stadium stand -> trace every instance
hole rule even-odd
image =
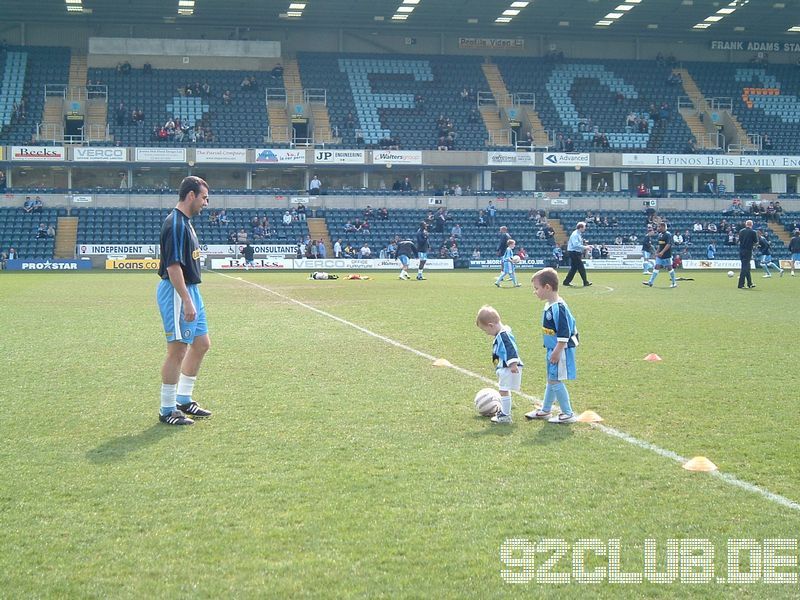
[[[670,67],[653,61],[634,61],[610,60],[599,62],[556,62],[546,59],[514,58],[496,58],[496,62],[511,93],[532,92],[536,93],[536,110],[545,128],[556,136],[571,137],[576,151],[597,152],[640,151],[674,153],[682,152],[692,133],[676,110],[678,97],[683,94],[682,86],[669,83]],[[630,113],[648,120],[648,131],[640,133],[626,126],[626,118]],[[594,129],[607,135],[608,148],[593,145]],[[658,113],[665,102],[669,107],[664,118]]]
[[[162,223],[172,209],[110,208],[73,208],[70,215],[79,217],[77,244],[145,243],[158,243]],[[208,210],[193,220],[193,225],[202,244],[227,244],[230,233],[244,228],[252,240],[250,220],[255,216],[261,217],[265,215],[269,217],[272,232],[269,238],[260,243],[296,243],[298,238],[309,234],[306,222],[296,222],[287,226],[282,223],[281,218],[283,211],[278,209],[227,209],[229,221],[228,225],[210,225],[209,218],[212,211]]]
[[[255,86],[245,91],[240,88],[243,79],[256,74],[246,71],[132,69],[126,73],[111,69],[92,68],[88,73],[88,79],[108,85],[109,119],[110,131],[116,141],[132,146],[185,146],[191,144],[188,136],[181,141],[173,140],[159,141],[153,140],[153,128],[162,126],[172,117],[178,116],[191,127],[198,123],[213,134],[213,139],[191,143],[195,145],[214,147],[256,148],[263,145],[268,125],[265,97],[265,87],[282,87],[282,80],[273,80],[267,72],[258,73]],[[196,82],[201,85],[207,81],[212,91],[207,96],[197,95],[187,96],[180,93],[188,84],[193,86]],[[144,113],[144,121],[140,124],[132,123],[129,116],[133,109],[141,109]],[[125,105],[128,114],[123,125],[119,124],[115,114],[121,102]],[[232,97],[229,103],[223,101],[222,94],[229,89]]]
[[[452,210],[448,213],[448,220],[441,234],[429,227],[430,258],[439,258],[439,249],[451,237],[451,229],[456,223],[462,227],[462,235],[458,241],[459,257],[455,266],[463,266],[468,262],[474,249],[478,248],[483,258],[495,258],[498,244],[498,229],[501,224],[507,225],[511,234],[517,242],[517,247],[523,246],[530,256],[536,258],[550,257],[553,242],[537,238],[538,227],[528,220],[526,211],[499,211],[495,226],[477,226],[478,210]],[[430,213],[425,210],[389,210],[388,220],[369,219],[370,227],[368,231],[347,233],[344,228],[347,222],[355,223],[356,219],[364,220],[364,211],[360,209],[326,210],[326,221],[332,242],[341,237],[343,246],[349,244],[358,250],[366,240],[375,256],[395,237],[414,239],[420,224]]]
[[[42,120],[45,98],[45,85],[50,84],[66,84],[69,76],[70,49],[66,48],[38,46],[9,46],[6,52],[0,54],[0,64],[4,65],[2,85],[0,89],[0,117],[2,124],[0,135],[0,142],[17,145],[30,143],[36,132],[36,124]],[[12,119],[14,102],[25,101],[25,118]]]
[[[749,134],[769,135],[770,143],[762,149],[762,153],[792,155],[797,153],[797,140],[800,136],[800,99],[794,94],[800,85],[800,70],[794,65],[776,65],[726,64],[698,62],[685,64],[706,98],[731,98],[734,113]]]
[[[703,259],[707,258],[707,247],[712,241],[716,248],[716,259],[738,260],[738,245],[728,243],[728,235],[720,230],[719,224],[725,219],[738,232],[749,215],[734,216],[726,213],[705,211],[664,211],[659,215],[667,219],[669,230],[673,235],[679,232],[686,238],[683,243],[675,246],[674,253],[680,253],[682,258]],[[634,243],[640,246],[645,236],[647,219],[643,212],[617,211],[592,211],[594,215],[601,215],[611,221],[616,219],[617,226],[601,227],[588,220],[584,237],[589,244],[613,246],[618,236],[623,238],[624,244],[631,244],[627,240],[631,234],[635,234],[639,240]],[[780,257],[788,253],[783,242],[769,227],[770,224],[762,218],[753,217],[755,229],[764,227],[776,256]],[[578,221],[585,220],[587,215],[586,211],[562,211],[559,216],[562,225],[566,231],[572,231]],[[719,227],[717,232],[702,231],[698,232],[693,231],[693,225],[697,222],[702,224],[713,223]]]
[[[21,258],[32,259],[53,259],[55,240],[51,238],[37,239],[36,233],[40,223],[56,226],[58,217],[66,214],[66,208],[44,208],[41,213],[26,214],[16,207],[0,207],[0,252],[7,253],[10,247],[16,248]]]
[[[463,101],[459,93],[465,88],[478,91],[487,89],[487,84],[480,67],[480,59],[471,57],[412,56],[388,55],[384,56],[300,53],[297,58],[305,87],[327,89],[328,105],[332,125],[337,127],[342,140],[341,147],[378,147],[381,140],[387,137],[397,140],[401,149],[435,149],[438,136],[436,121],[440,114],[453,120],[457,133],[453,150],[486,150],[487,133],[482,121],[470,122],[471,109],[477,106],[476,101]],[[352,127],[347,124],[348,113],[354,116]],[[363,138],[356,139],[356,131],[360,131]]]

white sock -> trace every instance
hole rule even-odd
[[[182,373],[181,372],[177,386],[177,399],[180,404],[188,404],[191,402],[191,398],[194,386],[196,380],[196,376],[193,377],[187,376]]]
[[[501,395],[500,399],[501,407],[501,413],[505,415],[510,416],[511,412],[512,401],[510,393],[508,396]]]
[[[161,414],[168,414],[176,407],[176,402],[177,384],[166,384],[162,383],[161,390]]]

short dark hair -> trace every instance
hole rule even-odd
[[[181,182],[179,190],[179,201],[184,201],[189,192],[193,192],[200,195],[201,187],[205,187],[208,191],[209,187],[205,180],[196,176],[187,176]]]

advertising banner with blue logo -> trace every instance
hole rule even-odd
[[[469,265],[469,269],[478,269],[501,270],[501,260],[497,258],[495,259],[471,259]],[[541,260],[526,259],[520,261],[516,266],[518,270],[522,269],[523,270],[540,269],[550,265]]]
[[[6,263],[6,269],[16,271],[66,271],[87,270],[91,270],[91,261],[87,260],[30,260],[20,259],[18,260],[8,260]]]

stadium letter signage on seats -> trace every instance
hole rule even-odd
[[[160,148],[136,148],[135,158],[136,162],[186,162],[186,148]]]
[[[591,155],[587,153],[544,153],[542,156],[542,164],[545,166],[565,166],[569,167],[580,166],[590,166],[591,160]]]
[[[433,81],[433,74],[428,60],[393,60],[371,59],[341,58],[339,62],[340,71],[346,74],[350,83],[356,110],[358,124],[366,144],[378,144],[380,140],[392,137],[392,132],[381,125],[379,109],[415,109],[414,94],[384,93],[373,92],[369,78],[370,74],[412,75],[416,81]]]
[[[246,149],[224,148],[197,148],[195,152],[195,159],[197,163],[246,163]]]
[[[710,50],[727,51],[764,52],[786,52],[793,53],[800,52],[800,43],[794,42],[779,42],[775,41],[771,42],[755,41],[729,41],[715,40],[710,43]]]
[[[115,147],[111,148],[107,147],[74,147],[72,160],[78,162],[123,162],[127,161],[127,149]]]
[[[343,164],[365,164],[365,150],[345,150],[323,149],[321,150],[316,150],[314,156],[314,163]]]
[[[49,146],[45,147],[33,146],[12,146],[11,161],[35,161],[39,162],[56,161],[61,161],[65,160],[65,148],[62,146]]]
[[[499,151],[487,153],[487,165],[492,166],[533,166],[535,156],[533,153],[519,152],[508,152]]]
[[[751,169],[757,168],[768,170],[800,170],[800,156],[767,156],[745,155],[705,155],[683,154],[622,154],[622,166],[637,166],[671,168],[682,168]]]
[[[261,164],[302,164],[306,163],[306,151],[302,149],[298,150],[274,149],[255,149],[255,162]]]
[[[458,42],[461,49],[490,49],[494,50],[503,49],[521,49],[525,47],[524,39],[485,38],[476,38],[460,37]]]
[[[407,164],[422,165],[422,151],[386,150],[388,151],[372,151],[372,160],[373,164]]]

